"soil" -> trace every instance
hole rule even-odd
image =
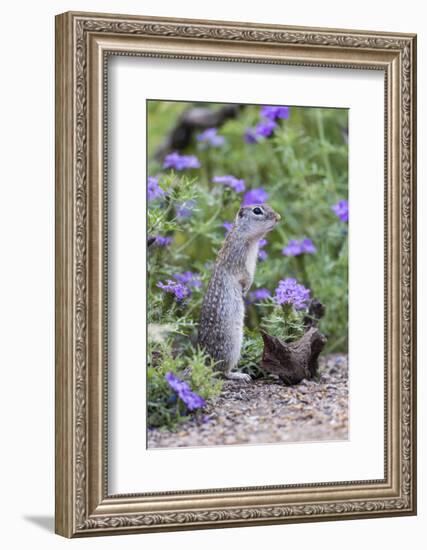
[[[255,380],[249,383],[243,383],[239,381],[225,381],[220,396],[207,405],[203,415],[184,423],[174,432],[161,429],[148,430],[148,448],[161,448],[242,444],[255,444],[289,442],[346,440],[348,436],[348,361],[346,355],[334,354],[319,359],[319,376],[317,380],[305,380],[294,386],[286,386],[280,380],[272,378]]]

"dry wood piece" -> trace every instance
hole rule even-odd
[[[317,375],[318,369],[318,358],[326,342],[326,338],[316,327],[312,327],[298,340],[288,344],[278,338],[261,331],[264,342],[264,349],[260,367],[270,373],[278,376],[285,384],[290,385],[296,384],[300,382],[304,379],[310,379]]]
[[[290,385],[297,384],[304,379],[310,379],[317,375],[318,371],[318,358],[320,353],[323,349],[327,339],[317,328],[318,321],[324,316],[326,308],[320,301],[314,298],[310,304],[307,314],[304,319],[304,323],[306,331],[304,335],[298,340],[291,343],[287,343],[276,337],[272,336],[262,330],[261,332],[264,342],[264,349],[260,367],[270,373],[278,376],[285,384]]]
[[[155,158],[160,161],[170,152],[182,150],[186,148],[191,142],[194,132],[203,130],[214,127],[219,127],[225,123],[228,119],[235,118],[244,105],[236,104],[227,104],[217,110],[215,110],[205,107],[195,107],[185,111],[179,118],[175,125],[155,153]]]
[[[310,303],[309,307],[308,312],[304,319],[304,325],[306,330],[311,327],[317,326],[319,320],[324,316],[326,309],[324,305],[320,301],[315,298],[313,298]]]

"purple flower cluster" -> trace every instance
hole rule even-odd
[[[250,292],[249,296],[251,301],[260,301],[269,299],[271,297],[271,293],[268,289],[264,288],[260,288]]]
[[[157,178],[153,176],[149,176],[147,181],[147,185],[148,201],[152,201],[165,195],[165,192],[159,187],[158,178]]]
[[[172,242],[172,237],[157,236],[155,241],[156,245],[163,247],[169,246]]]
[[[218,131],[217,128],[209,128],[197,135],[196,138],[198,142],[205,146],[219,147],[223,145],[225,140],[223,136],[217,134]]]
[[[193,200],[188,200],[176,206],[176,217],[179,219],[183,219],[191,217],[194,208],[196,204],[197,203]]]
[[[262,117],[266,118],[273,121],[277,119],[285,119],[289,118],[289,113],[290,111],[288,106],[270,106],[266,105],[266,106],[261,107],[260,113]]]
[[[279,284],[275,292],[275,299],[278,304],[291,304],[297,310],[303,309],[305,308],[310,297],[310,290],[306,288],[301,284],[300,284],[293,278],[287,278],[278,282]]]
[[[239,179],[232,175],[226,175],[222,176],[215,176],[212,180],[213,183],[219,183],[231,188],[237,193],[245,191],[245,182],[243,179]]]
[[[272,120],[266,120],[266,121],[258,123],[255,127],[247,129],[244,136],[246,143],[250,144],[257,143],[260,138],[267,138],[272,134],[278,124]]]
[[[267,259],[268,255],[266,251],[262,249],[268,244],[268,241],[265,239],[261,239],[258,244],[259,245],[258,258],[260,261],[264,261]]]
[[[286,256],[298,256],[304,254],[314,254],[317,250],[310,238],[305,238],[301,240],[290,240],[287,246],[282,249],[282,254]]]
[[[201,164],[197,157],[193,155],[181,155],[177,152],[174,152],[167,155],[164,160],[163,168],[168,169],[168,168],[175,169],[181,171],[187,169],[191,169],[200,168]]]
[[[244,141],[248,144],[254,144],[258,142],[256,130],[255,128],[249,128],[245,131],[244,136]]]
[[[175,375],[171,372],[168,372],[165,376],[166,381],[170,387],[178,396],[184,403],[189,411],[193,411],[200,408],[204,407],[206,404],[205,400],[200,396],[192,391],[189,386],[186,382],[181,380]]]
[[[262,188],[255,188],[257,189],[252,189],[246,192],[243,198],[242,206],[247,206],[257,204],[261,204],[265,203],[268,199],[268,193]]]
[[[341,200],[336,204],[332,206],[332,209],[336,216],[343,222],[348,222],[349,218],[348,205],[348,201],[344,199],[342,200]]]
[[[268,137],[272,134],[275,129],[277,125],[274,121],[270,120],[266,120],[266,121],[260,123],[256,126],[255,131],[257,137]]]
[[[200,288],[202,285],[198,274],[187,270],[186,272],[174,274],[172,279],[168,279],[166,283],[160,282],[157,283],[157,287],[161,289],[165,292],[172,293],[175,297],[177,301],[181,301],[190,296],[192,292],[191,287],[196,288]]]
[[[277,124],[276,119],[287,119],[289,116],[289,107],[285,106],[262,106],[260,112],[262,119],[255,127],[248,128],[245,133],[244,136],[246,143],[251,144],[257,143],[261,139],[270,137],[276,128]]]
[[[178,302],[182,301],[192,293],[189,288],[183,284],[175,281],[171,279],[166,280],[166,284],[162,282],[158,282],[156,286],[161,289],[165,292],[173,294]]]
[[[192,286],[196,288],[200,288],[202,284],[201,282],[198,274],[190,271],[187,271],[182,273],[173,275],[174,279],[176,279],[178,282],[188,286]]]

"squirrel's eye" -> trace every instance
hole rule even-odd
[[[257,207],[253,209],[253,213],[257,215],[261,215],[262,214],[262,210],[258,207]]]

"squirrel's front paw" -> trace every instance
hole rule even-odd
[[[242,381],[246,383],[251,381],[252,380],[250,375],[245,373],[237,372],[229,372],[225,374],[226,378],[230,379],[231,380],[238,380]]]

